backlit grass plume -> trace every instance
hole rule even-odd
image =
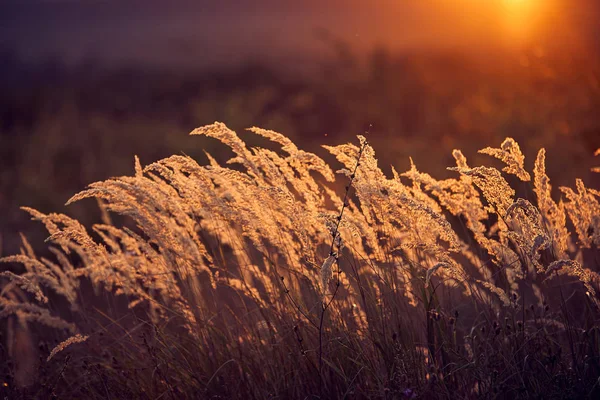
[[[270,144],[264,147],[248,147],[236,132],[217,122],[190,133],[216,139],[234,153],[224,164],[208,153],[206,166],[179,154],[144,166],[135,157],[132,175],[97,182],[72,197],[66,204],[96,198],[103,212],[102,222],[88,228],[66,215],[23,209],[48,229],[48,252],[39,257],[24,237],[22,253],[0,259],[7,267],[0,275],[0,317],[9,321],[7,348],[16,359],[14,331],[24,329],[57,338],[51,347],[40,345],[39,384],[13,391],[13,395],[68,398],[309,398],[492,398],[505,396],[574,397],[598,394],[597,378],[600,373],[599,297],[600,193],[577,179],[574,189],[563,187],[553,192],[546,170],[546,152],[539,152],[530,175],[518,144],[509,137],[499,147],[480,150],[506,164],[502,171],[489,166],[470,166],[460,150],[454,150],[453,177],[439,180],[411,165],[409,172],[385,174],[379,167],[374,150],[361,135],[358,143],[323,147],[340,165],[330,165],[318,155],[301,150],[281,133],[253,127],[248,131]],[[346,190],[339,195],[335,170]]]

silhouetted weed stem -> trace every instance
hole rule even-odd
[[[280,281],[283,287],[284,291],[284,293],[295,309],[312,325],[316,328],[319,327],[302,308],[299,303],[297,303],[291,294],[290,291],[285,283],[285,279],[283,275],[280,275]],[[276,265],[270,259],[266,259],[274,266]]]
[[[337,268],[337,278],[335,290],[328,302],[323,301],[322,304],[319,325],[319,385],[320,397],[322,397],[323,387],[322,368],[323,370],[323,329],[324,319],[326,312],[336,297],[340,284],[340,275],[341,271],[339,263],[339,257],[342,249],[341,238],[339,232],[339,228],[343,217],[344,211],[348,204],[348,197],[359,166],[361,158],[369,142],[366,139],[362,141],[356,160],[356,164],[350,176],[350,180],[346,188],[340,212],[336,220],[335,225],[331,233],[332,238],[328,257],[335,257],[335,261]],[[327,287],[322,287],[324,295]]]

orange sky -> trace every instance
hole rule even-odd
[[[498,49],[539,46],[571,49],[581,45],[590,35],[581,32],[587,27],[597,27],[598,0],[312,0],[294,1],[272,0],[169,1],[147,0],[10,0],[0,3],[0,48],[14,48],[24,59],[34,59],[50,55],[69,63],[76,63],[89,57],[110,63],[138,63],[203,65],[234,64],[250,59],[274,58],[294,63],[308,62],[307,56],[328,52],[319,33],[327,30],[330,35],[346,43],[356,52],[378,45],[399,50],[451,50],[486,55]]]

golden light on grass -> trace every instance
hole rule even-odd
[[[235,156],[222,165],[207,152],[208,164],[203,166],[185,155],[175,155],[145,166],[135,157],[134,174],[93,183],[66,204],[94,197],[105,211],[130,218],[137,228],[113,223],[111,217],[89,229],[67,215],[23,209],[47,228],[53,258],[38,257],[24,236],[21,254],[0,258],[0,264],[21,264],[20,272],[3,271],[0,294],[0,320],[43,325],[68,338],[52,347],[40,345],[43,365],[55,372],[50,381],[62,383],[39,389],[45,398],[102,398],[78,393],[115,392],[114,398],[158,398],[171,391],[171,398],[192,399],[223,393],[222,398],[262,398],[266,390],[282,398],[305,399],[307,393],[322,393],[321,398],[341,398],[359,385],[375,387],[392,366],[401,376],[398,385],[370,390],[364,398],[405,398],[416,391],[422,398],[447,398],[452,390],[464,398],[491,398],[495,387],[480,386],[478,376],[489,370],[511,390],[557,399],[566,389],[555,378],[562,373],[590,394],[597,385],[597,371],[572,368],[567,354],[572,335],[582,344],[596,328],[600,308],[600,275],[596,261],[600,244],[600,193],[577,178],[575,188],[559,187],[562,197],[558,203],[546,171],[546,150],[540,149],[530,172],[518,142],[510,138],[478,152],[502,162],[503,168],[472,165],[460,150],[453,151],[452,177],[439,180],[412,164],[407,172],[387,175],[380,169],[374,150],[361,135],[357,144],[323,146],[337,161],[331,165],[317,155],[300,149],[282,133],[254,127],[248,130],[276,145],[277,150],[250,146],[223,123],[216,122],[190,132],[222,142]],[[123,301],[122,311],[115,310],[105,325],[90,327],[85,284],[97,295]],[[544,371],[534,374],[520,372],[530,358]],[[69,313],[51,307],[60,296],[72,306]],[[568,288],[578,303],[568,303],[556,294]],[[529,199],[519,198],[514,186],[526,186]],[[346,185],[343,197],[330,186],[337,181]],[[555,365],[545,366],[549,350],[558,355]],[[458,383],[439,373],[440,369],[453,371]],[[346,378],[343,367],[356,364]],[[381,354],[393,356],[390,368]],[[537,343],[552,343],[553,348],[538,347]],[[365,373],[365,365],[379,366]]]

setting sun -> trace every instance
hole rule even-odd
[[[502,0],[501,5],[501,13],[507,39],[514,42],[526,42],[531,40],[533,35],[542,27],[544,18],[550,9],[553,1],[531,0]]]
[[[510,6],[520,6],[528,4],[530,4],[533,2],[530,0],[504,0],[504,3]]]

